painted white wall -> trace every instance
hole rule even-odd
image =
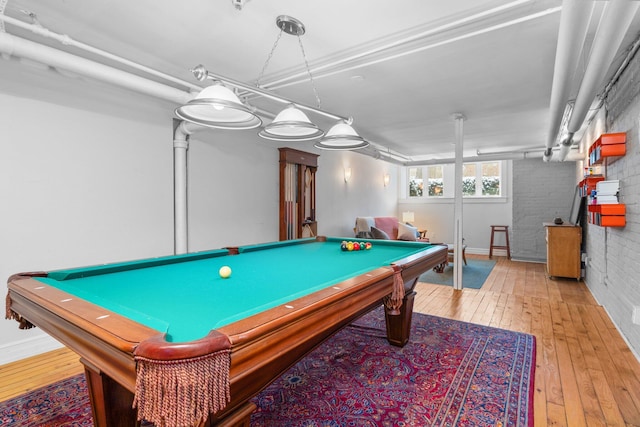
[[[398,166],[354,152],[322,151],[319,160],[317,191],[318,195],[318,233],[324,235],[346,237],[354,237],[355,218],[359,216],[390,216],[397,215],[398,185]],[[352,174],[348,182],[344,180],[344,168],[351,168]],[[385,188],[383,178],[388,173],[390,177],[389,183]]]
[[[0,259],[1,295],[6,295],[6,278],[18,272],[55,269],[169,254],[173,251],[172,123],[152,123],[105,116],[88,111],[7,95],[0,94],[0,114],[4,134],[0,140]],[[0,323],[0,363],[58,346],[39,330],[19,331],[16,322],[3,319]]]
[[[229,246],[272,241],[278,240],[279,154],[277,148],[263,142],[254,131],[233,131],[207,130],[191,135],[188,154],[189,170],[188,186],[189,212],[189,252],[198,251]]]
[[[241,132],[212,130],[205,132],[198,132],[191,136],[189,150],[189,251],[196,251],[227,246],[278,240],[279,178],[279,155],[277,143],[266,142],[251,131]],[[326,151],[315,149],[311,143],[288,143],[290,148],[319,154],[316,190],[318,233],[322,235],[352,237],[356,217],[367,215],[397,215],[397,166],[354,152]],[[352,175],[348,183],[344,181],[344,168],[351,168]],[[389,185],[385,186],[383,178],[386,173],[390,176]]]

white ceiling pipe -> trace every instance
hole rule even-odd
[[[202,88],[190,82],[187,82],[156,70],[115,55],[103,50],[94,47],[78,41],[65,34],[58,34],[38,24],[30,24],[8,16],[0,14],[0,21],[5,22],[9,24],[29,31],[40,36],[58,41],[64,45],[76,47],[83,50],[120,63],[154,76],[159,77],[165,80],[182,85],[195,91],[199,92]]]
[[[580,152],[579,150],[573,150],[567,154],[565,159],[563,160],[572,161],[580,161],[585,160],[585,154]]]
[[[570,135],[575,134],[582,127],[585,118],[613,60],[632,21],[640,5],[639,1],[619,0],[611,0],[606,7],[602,21],[595,37],[591,53],[569,122],[567,130]],[[560,153],[560,160],[564,160],[572,144],[572,138],[568,138],[562,145]]]
[[[401,166],[405,166],[405,162],[399,159],[390,156],[384,151],[375,147],[375,146],[370,144],[369,146],[361,149],[354,151],[359,154],[368,156],[378,160],[382,160],[387,162]]]
[[[462,162],[479,162],[490,161],[513,160],[519,160],[535,158],[541,158],[544,152],[542,148],[538,151],[522,152],[507,153],[492,155],[472,156],[464,157]],[[456,158],[445,158],[441,159],[434,159],[417,161],[405,162],[403,166],[422,166],[431,165],[450,164],[455,163]]]
[[[367,151],[378,153],[387,157],[395,160],[401,162],[413,160],[411,158],[406,156],[403,154],[389,148],[383,146],[375,142],[373,142],[367,139],[370,144],[369,147],[365,147],[365,149],[370,149]]]
[[[188,160],[187,153],[189,146],[189,136],[193,133],[200,130],[204,130],[205,128],[189,122],[174,120],[176,124],[174,132],[174,238],[174,254],[183,254],[188,252]]]
[[[485,154],[473,156],[468,156],[463,158],[464,162],[500,161],[505,160],[517,160],[543,158],[544,152],[544,148],[532,149],[528,151],[521,151]],[[384,152],[368,147],[357,151],[357,153],[369,156],[381,160],[401,166],[420,166],[433,165],[450,164],[455,163],[455,158],[444,158],[410,161],[412,160],[403,161],[389,156]],[[581,155],[572,156],[570,160],[582,160]]]
[[[66,70],[135,91],[141,93],[180,104],[184,104],[193,98],[193,94],[126,72],[43,45],[5,33],[0,33],[0,53],[28,59],[54,67]]]
[[[543,158],[544,162],[550,160],[562,119],[565,107],[569,97],[571,87],[570,83],[574,76],[587,34],[588,27],[595,2],[585,6],[584,0],[564,0],[562,4],[562,10],[555,61],[550,104],[550,120],[545,154]]]
[[[174,255],[183,254],[188,252],[188,161],[187,153],[189,146],[188,134],[183,127],[184,121],[177,126],[174,132],[174,139],[173,143],[174,153]]]
[[[569,133],[566,139],[563,139],[560,145],[559,156],[559,160],[562,161],[567,157],[567,155],[572,147],[573,143],[573,138],[575,134],[573,133]]]

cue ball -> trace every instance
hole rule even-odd
[[[229,278],[232,272],[231,268],[227,266],[220,267],[219,274],[221,278]]]

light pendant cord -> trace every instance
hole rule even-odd
[[[313,78],[308,62],[304,48],[300,35],[298,35],[298,39],[305,65],[316,99],[318,108],[321,108],[321,101],[316,87]]]
[[[277,47],[284,30],[283,31],[282,27],[276,39],[268,56],[258,77],[256,80],[256,87],[260,88],[260,82],[262,79],[266,70],[275,51]]]

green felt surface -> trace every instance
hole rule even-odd
[[[323,243],[307,240],[290,241],[242,247],[239,255],[224,255],[226,250],[85,268],[51,272],[47,278],[36,279],[153,328],[167,333],[167,340],[178,342],[194,340],[204,336],[211,330],[282,304],[400,259],[430,247],[427,243],[373,241],[373,248],[367,251],[345,252],[340,250],[341,238],[330,238]],[[224,264],[232,268],[232,276],[223,280],[217,272]]]

